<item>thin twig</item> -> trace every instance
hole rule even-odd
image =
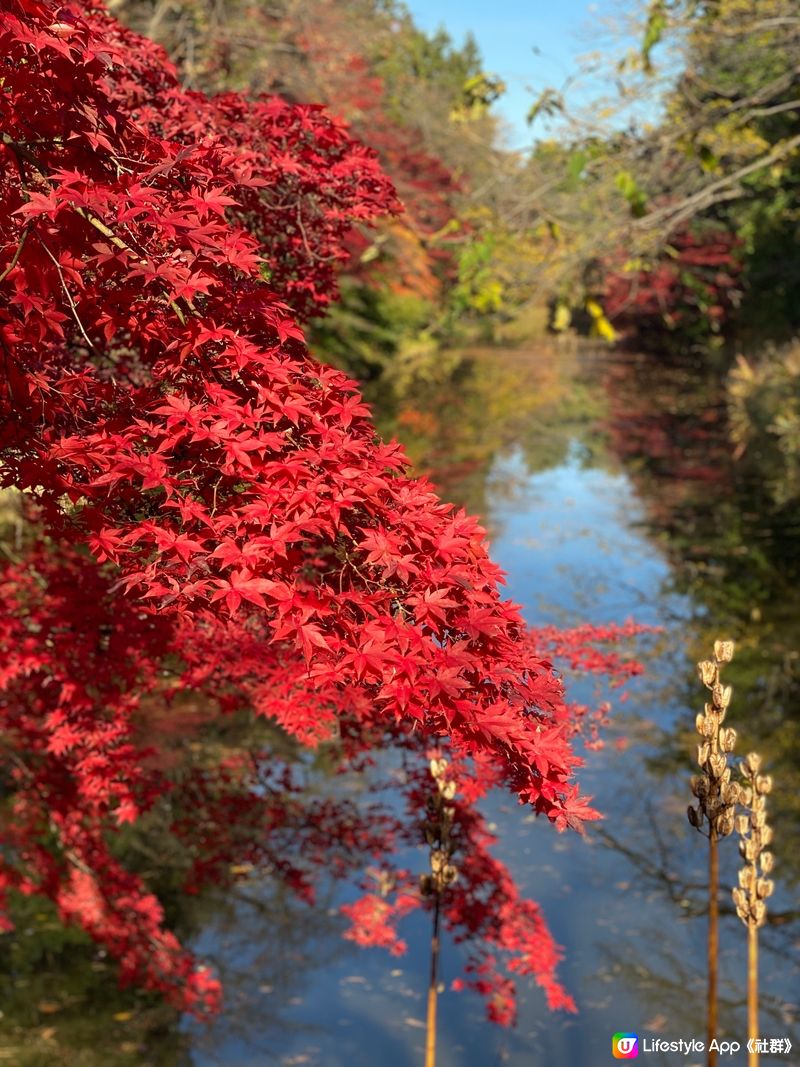
[[[17,264],[30,229],[30,225],[27,223],[23,230],[19,243],[9,264],[0,275],[0,282],[1,284],[13,270]]]
[[[70,307],[72,315],[82,334],[88,346],[93,352],[97,353],[94,343],[91,340],[80,318],[74,299],[71,294],[65,280],[61,266],[58,261],[42,238],[37,234],[35,234],[36,238],[54,265],[58,274],[61,284],[63,290]]]

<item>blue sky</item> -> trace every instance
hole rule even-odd
[[[500,76],[507,83],[508,91],[496,110],[512,125],[511,142],[514,147],[521,147],[532,140],[523,119],[539,91],[546,86],[560,87],[575,69],[577,57],[598,47],[601,28],[600,20],[619,6],[611,0],[463,0],[406,0],[407,6],[421,28],[432,31],[443,25],[458,44],[472,30],[481,50],[485,69]]]

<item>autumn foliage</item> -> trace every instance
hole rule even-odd
[[[147,704],[187,690],[203,692],[221,711],[250,707],[306,746],[331,744],[342,768],[357,766],[372,750],[398,745],[410,759],[407,823],[395,827],[386,814],[302,808],[287,767],[276,763],[269,786],[235,760],[218,769],[217,789],[192,784],[196,818],[216,816],[217,840],[205,840],[189,888],[227,877],[231,861],[265,862],[304,895],[311,895],[312,867],[340,849],[378,858],[404,836],[415,840],[429,752],[446,746],[456,770],[464,873],[445,914],[453,934],[476,944],[470,981],[484,993],[501,993],[493,1014],[506,1022],[514,1011],[495,953],[509,954],[512,972],[535,975],[556,1007],[571,1004],[554,975],[559,954],[535,905],[518,900],[508,873],[487,851],[491,840],[474,805],[489,788],[502,785],[562,829],[595,816],[571,779],[578,761],[570,741],[580,726],[551,667],[546,642],[527,632],[516,606],[502,599],[480,526],[409,475],[401,447],[379,441],[354,383],[308,356],[299,323],[335,297],[335,265],[353,225],[398,210],[393,190],[371,153],[319,107],[186,92],[162,53],[92,4],[64,7],[45,0],[12,0],[3,4],[0,213],[0,447],[4,485],[22,490],[33,535],[0,575],[7,614],[0,627],[3,758],[12,793],[0,878],[3,888],[50,897],[65,920],[78,922],[120,961],[122,977],[162,991],[178,1006],[200,1013],[216,1008],[220,987],[167,930],[159,901],[113,852],[114,828],[136,820],[174,786],[145,749],[137,725]],[[403,872],[394,872],[380,907],[364,904],[352,914],[356,939],[394,943],[386,922],[425,902]],[[281,851],[282,829],[300,827],[305,866],[292,865]],[[173,832],[192,837],[186,804]]]
[[[741,241],[734,234],[715,225],[698,226],[682,231],[672,237],[669,245],[651,263],[635,262],[629,265],[608,263],[602,305],[616,329],[641,346],[654,345],[663,348],[671,331],[685,342],[707,341],[709,336],[723,333],[741,296],[742,265],[739,254]]]

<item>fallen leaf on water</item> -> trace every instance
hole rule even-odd
[[[644,1029],[655,1032],[661,1032],[665,1029],[668,1019],[665,1015],[658,1013],[650,1020],[644,1023]]]

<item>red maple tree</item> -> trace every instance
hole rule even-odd
[[[684,348],[713,334],[722,334],[728,326],[741,297],[741,278],[743,265],[739,256],[739,240],[735,234],[716,225],[710,224],[679,232],[672,237],[670,243],[650,264],[634,270],[625,270],[621,265],[624,255],[609,264],[604,286],[603,303],[606,313],[621,333],[641,346],[654,346],[663,351],[666,332],[672,332]]]
[[[545,637],[528,633],[517,608],[500,596],[500,576],[476,521],[438,500],[429,483],[410,477],[401,447],[379,441],[355,384],[307,353],[299,322],[335,296],[335,268],[352,225],[397,209],[394,192],[371,153],[319,107],[186,92],[159,48],[119,26],[98,4],[63,6],[48,0],[6,0],[0,24],[2,59],[0,215],[0,447],[3,485],[20,489],[36,538],[0,575],[8,613],[0,626],[3,757],[13,785],[13,820],[5,829],[0,888],[47,896],[119,958],[123,977],[163,991],[177,1006],[200,1013],[216,1008],[220,987],[167,930],[159,901],[110,848],[115,826],[135,820],[173,786],[137,739],[143,705],[187,688],[204,692],[224,710],[244,706],[272,719],[304,746],[334,745],[341,767],[357,767],[377,749],[395,745],[407,754],[409,820],[400,826],[379,809],[357,819],[349,810],[303,806],[289,768],[276,759],[269,784],[235,758],[219,768],[213,789],[198,778],[173,832],[191,839],[194,822],[214,825],[186,887],[226,879],[233,859],[263,862],[309,896],[314,865],[349,850],[383,860],[402,837],[417,840],[429,750],[446,748],[457,776],[462,879],[447,900],[445,917],[455,935],[473,942],[472,984],[495,996],[493,1016],[511,1019],[511,986],[496,965],[494,950],[509,952],[512,972],[535,975],[557,1007],[571,1004],[554,975],[559,954],[535,905],[520,901],[508,873],[488,852],[490,837],[474,804],[493,786],[503,786],[563,829],[595,816],[571,779],[578,760],[570,742],[580,724],[550,663]],[[400,871],[391,874],[392,893],[352,913],[357,940],[395,944],[391,919],[426,901]],[[300,867],[282,854],[282,830],[302,828]]]

